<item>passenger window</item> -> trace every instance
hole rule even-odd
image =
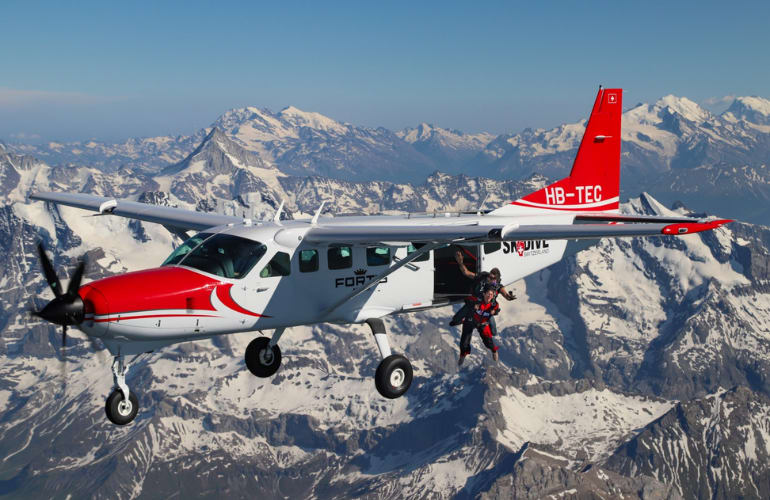
[[[419,243],[415,244],[410,244],[407,249],[407,255],[411,254],[421,248],[426,244],[423,243]],[[430,252],[427,252],[413,260],[412,262],[419,262],[428,261],[430,257]]]
[[[260,277],[264,278],[278,276],[288,276],[290,273],[290,259],[288,254],[283,252],[277,252],[275,255],[262,270],[260,273]]]
[[[499,242],[491,242],[489,243],[485,243],[483,246],[485,255],[486,254],[490,254],[495,252],[501,249],[501,243]]]
[[[378,266],[389,265],[391,261],[390,248],[388,247],[368,247],[366,251],[367,265],[370,266]]]
[[[352,250],[350,246],[335,246],[328,249],[328,267],[330,270],[343,269],[352,267]]]
[[[313,272],[319,270],[319,257],[317,249],[311,249],[309,250],[304,250],[300,251],[299,260],[299,268],[300,272]]]

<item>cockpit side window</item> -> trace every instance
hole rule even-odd
[[[265,253],[267,248],[264,244],[241,237],[219,233],[198,244],[192,251],[188,252],[177,262],[169,262],[174,255],[167,260],[168,264],[176,263],[230,279],[239,279],[244,277],[254,266]]]
[[[178,247],[172,253],[163,263],[162,265],[170,265],[177,264],[189,253],[201,244],[203,241],[212,236],[212,233],[200,233],[193,236],[184,242]]]
[[[274,256],[260,272],[260,277],[264,278],[278,276],[288,276],[290,273],[290,258],[287,253],[278,251]]]

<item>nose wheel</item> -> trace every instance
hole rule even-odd
[[[136,395],[131,392],[127,401],[120,389],[115,389],[108,397],[105,405],[105,409],[108,419],[113,423],[117,425],[125,425],[133,421],[137,414],[139,406]]]
[[[275,374],[280,366],[281,362],[281,352],[278,345],[272,345],[271,340],[266,337],[258,337],[250,342],[245,353],[245,363],[250,372],[256,376],[263,378],[269,377]]]
[[[138,412],[139,406],[137,396],[129,390],[125,380],[130,364],[126,363],[123,355],[119,355],[114,358],[112,368],[115,387],[106,400],[105,411],[108,419],[113,423],[117,425],[126,425],[134,420]],[[138,355],[133,358],[132,362],[136,361],[141,355]]]

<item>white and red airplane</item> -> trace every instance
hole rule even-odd
[[[82,261],[64,293],[43,248],[39,247],[45,275],[56,297],[37,315],[62,327],[76,326],[88,336],[100,339],[114,356],[112,367],[115,386],[106,403],[107,417],[120,426],[133,421],[138,411],[137,395],[126,386],[127,355],[136,357],[172,344],[239,332],[274,330],[271,338],[259,336],[250,342],[245,353],[245,365],[255,376],[270,377],[282,363],[278,343],[286,328],[323,322],[369,323],[382,359],[375,373],[375,387],[385,398],[397,398],[406,392],[412,381],[412,366],[404,356],[391,352],[382,318],[388,315],[445,306],[466,296],[470,283],[459,272],[453,254],[459,244],[470,257],[467,265],[478,272],[498,267],[507,285],[554,264],[580,246],[578,240],[614,237],[681,235],[714,229],[730,220],[708,220],[619,214],[622,89],[599,89],[570,176],[490,212],[348,217],[321,217],[322,206],[311,220],[280,221],[280,207],[272,221],[259,221],[81,194],[39,192],[29,198],[161,224],[178,234],[191,230],[200,232],[186,240],[157,268],[117,275],[80,285],[84,268]]]

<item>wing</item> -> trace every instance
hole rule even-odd
[[[467,241],[479,242],[509,240],[593,239],[605,237],[622,237],[676,235],[690,234],[713,229],[731,221],[724,219],[705,221],[695,219],[654,217],[655,222],[618,223],[613,220],[607,223],[549,224],[519,224],[514,217],[494,217],[497,221],[489,220],[493,217],[484,217],[483,224],[477,222],[466,224],[449,224],[435,223],[430,225],[410,223],[406,221],[400,224],[363,226],[359,225],[346,226],[342,224],[314,226],[310,228],[303,238],[307,241],[321,243],[348,242],[353,243],[400,243],[404,242],[447,243]]]
[[[93,211],[102,214],[109,214],[156,223],[182,230],[194,230],[198,231],[225,224],[242,222],[243,218],[199,212],[176,208],[153,205],[120,199],[83,194],[43,192],[30,195],[30,199],[46,201]]]

